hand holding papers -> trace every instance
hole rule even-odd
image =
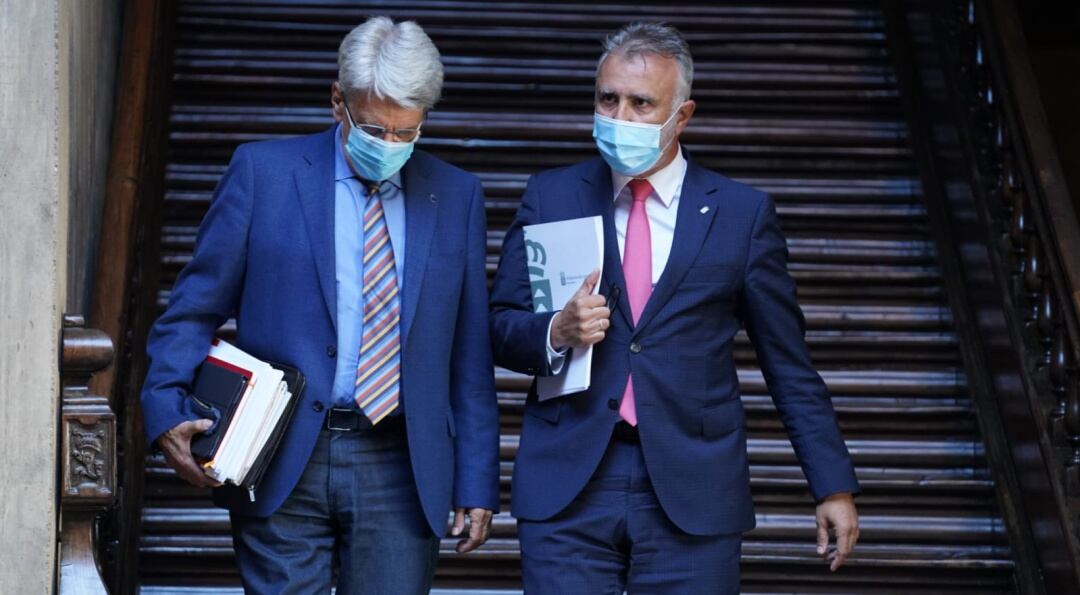
[[[278,364],[264,362],[223,341],[215,340],[205,361],[197,372],[191,397],[200,412],[214,421],[214,425],[203,434],[196,435],[191,444],[191,453],[202,461],[206,474],[217,481],[247,488],[253,497],[254,489],[268,465],[303,388],[304,380],[297,370]]]
[[[601,216],[583,218],[525,226],[524,235],[528,270],[531,287],[534,312],[543,313],[561,309],[575,294],[594,270],[602,270],[604,256],[603,225]],[[538,396],[542,400],[585,390],[590,386],[592,347],[587,346],[574,349],[558,375],[538,378]],[[591,287],[587,287],[588,294],[596,294],[599,286],[599,274]]]

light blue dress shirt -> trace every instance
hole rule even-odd
[[[334,406],[354,407],[353,391],[355,384],[363,326],[362,264],[363,252],[363,213],[368,193],[346,161],[341,141],[341,125],[335,130],[335,269],[337,300],[337,362],[333,393]],[[403,290],[405,251],[406,247],[405,208],[400,171],[382,184],[380,195],[394,255],[399,293]]]

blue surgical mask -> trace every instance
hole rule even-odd
[[[602,157],[615,172],[628,176],[633,176],[643,173],[655,165],[674,137],[661,147],[663,131],[673,120],[678,112],[676,109],[664,124],[651,124],[612,119],[598,113],[594,114],[594,125],[593,136]]]
[[[351,126],[345,147],[346,152],[352,165],[360,177],[375,182],[381,182],[391,177],[402,168],[412,154],[415,142],[391,142],[370,135],[359,129],[350,114],[346,104],[345,110]]]

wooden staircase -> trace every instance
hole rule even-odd
[[[696,60],[694,96],[699,108],[683,140],[697,162],[774,194],[787,236],[814,359],[829,388],[860,479],[861,542],[845,568],[832,574],[814,553],[814,517],[808,491],[745,336],[740,336],[736,354],[751,436],[749,450],[758,528],[747,535],[743,551],[743,593],[985,594],[1015,592],[1012,558],[963,363],[902,104],[883,14],[876,1],[597,3],[555,1],[498,3],[440,0],[354,3],[188,0],[177,8],[167,165],[160,204],[163,219],[158,310],[165,305],[172,281],[190,256],[198,224],[231,152],[239,143],[318,131],[330,126],[329,87],[336,74],[336,46],[345,33],[371,13],[419,21],[441,49],[446,67],[444,98],[425,125],[421,147],[480,176],[488,193],[489,273],[494,271],[503,234],[531,172],[590,158],[596,152],[590,135],[594,68],[604,34],[633,19],[666,20],[685,33]],[[144,593],[225,593],[238,591],[226,513],[211,506],[207,492],[184,485],[159,457],[146,460],[138,572]],[[518,593],[520,568],[513,519],[504,512],[495,519],[494,537],[481,551],[459,557],[446,539],[436,581],[440,593]],[[506,509],[528,377],[496,369],[501,414],[503,501]]]

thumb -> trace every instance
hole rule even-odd
[[[817,553],[822,556],[826,553],[829,541],[829,535],[826,521],[820,517],[817,518]]]
[[[214,421],[210,419],[200,419],[195,422],[194,427],[197,432],[204,432],[213,426]]]
[[[462,508],[458,508],[455,512],[454,521],[451,533],[454,536],[460,536],[464,528],[465,518],[465,510]]]
[[[582,296],[591,295],[600,278],[600,269],[596,268],[590,273],[582,283],[577,292],[577,295]]]

